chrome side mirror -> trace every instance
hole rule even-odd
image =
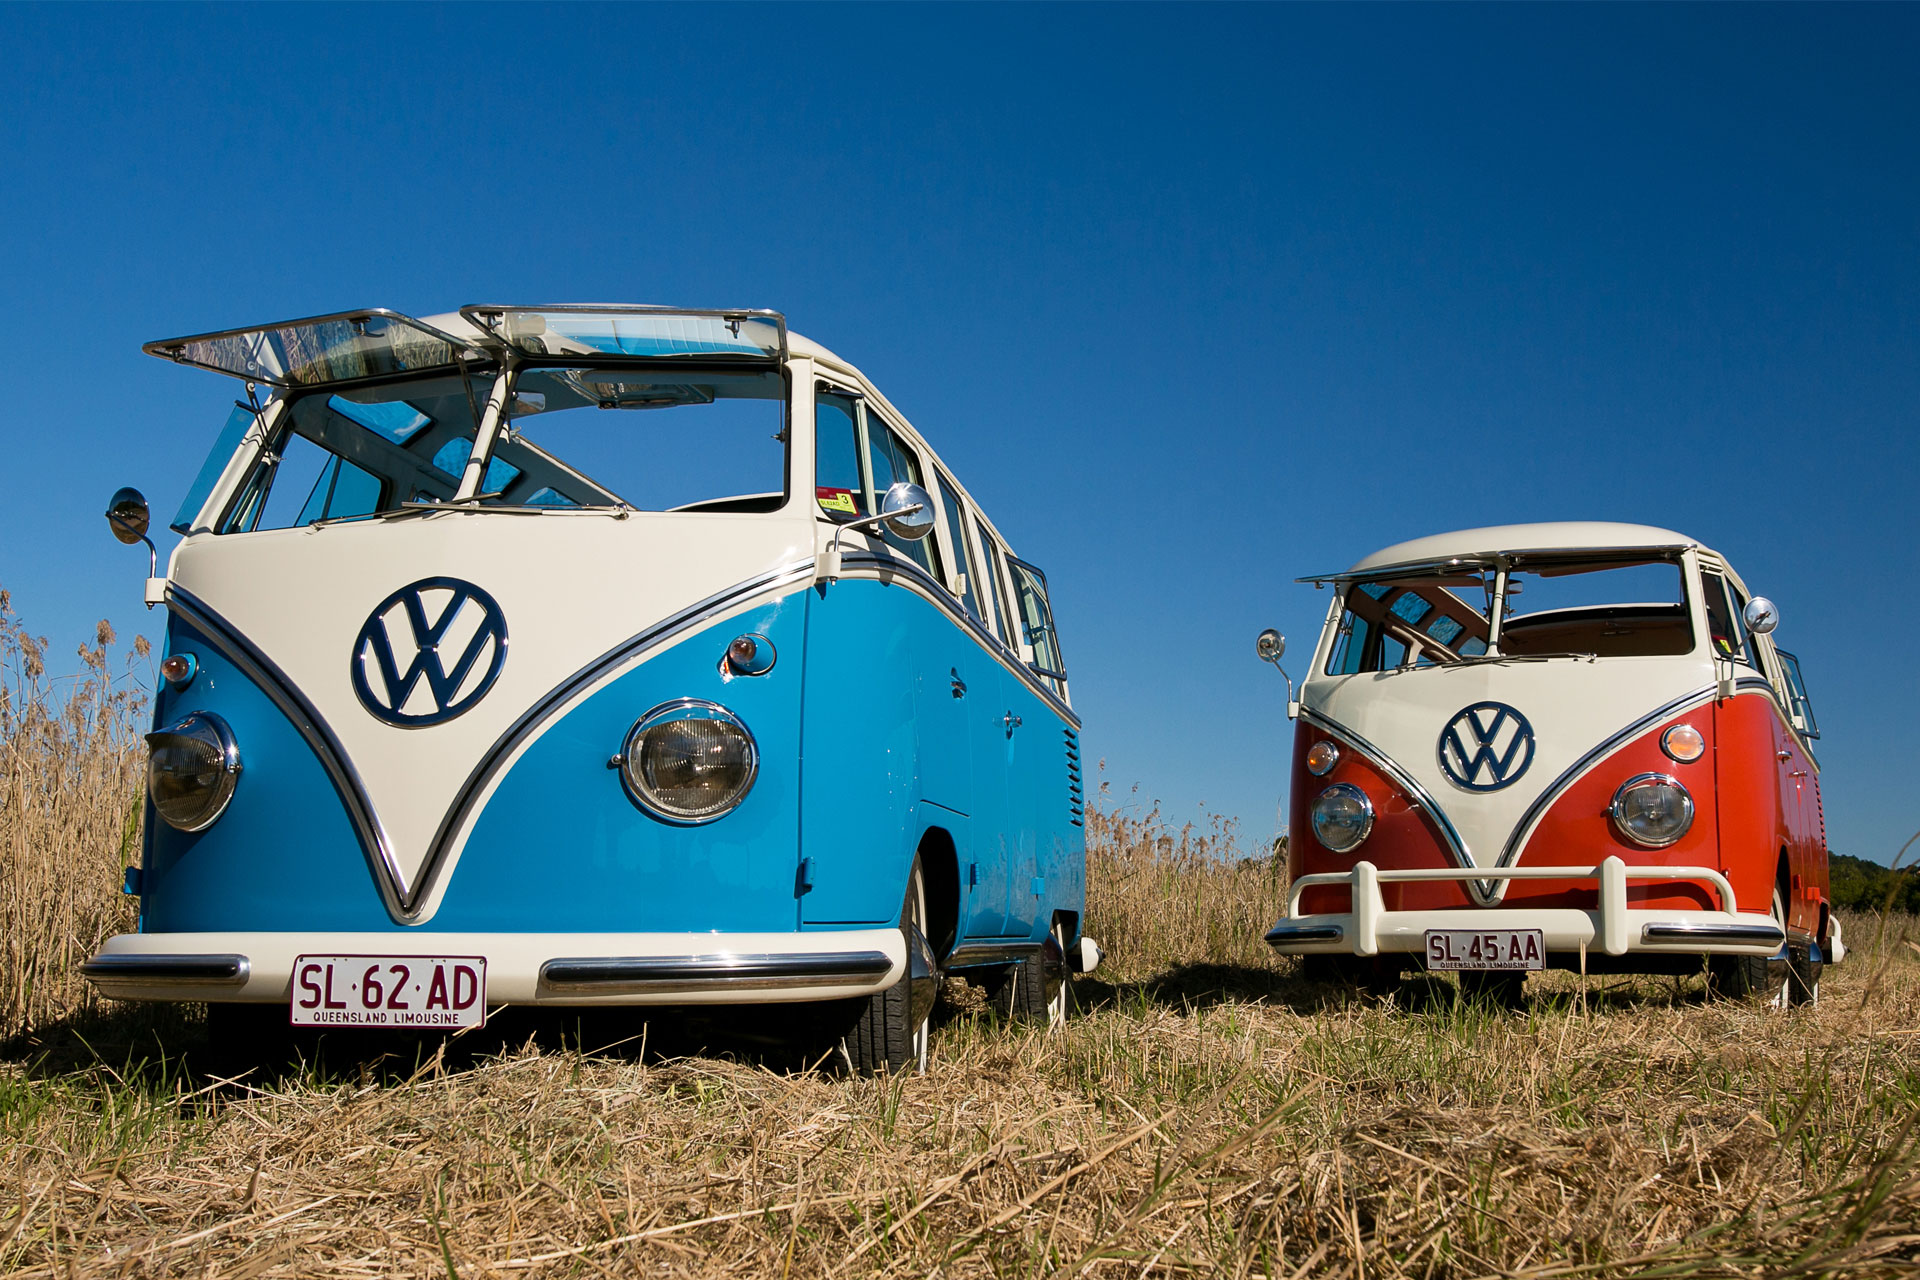
[[[149,567],[144,596],[148,609],[164,601],[166,583],[157,576],[157,551],[151,539],[146,536],[150,523],[150,509],[144,497],[136,488],[124,487],[114,493],[105,514],[114,537],[125,545],[144,543],[149,552]]]
[[[1280,666],[1279,661],[1285,650],[1285,638],[1277,629],[1269,628],[1262,631],[1256,639],[1256,653],[1261,660],[1272,664],[1288,683],[1288,718],[1297,717],[1299,705],[1290,675]]]
[[[933,531],[935,520],[932,501],[928,493],[920,486],[904,481],[899,481],[890,486],[882,498],[880,516],[885,528],[896,536],[908,541],[921,541]]]
[[[132,545],[146,540],[146,534],[150,524],[150,509],[144,497],[136,488],[122,487],[114,493],[105,514],[114,536],[123,544]]]
[[[1776,629],[1779,619],[1778,609],[1771,600],[1763,596],[1756,596],[1747,603],[1743,612],[1743,618],[1749,631],[1755,634],[1767,635]]]

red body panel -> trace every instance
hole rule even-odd
[[[1828,880],[1823,818],[1815,765],[1769,694],[1750,687],[1727,699],[1702,704],[1658,724],[1588,769],[1554,800],[1526,842],[1517,865],[1593,866],[1614,855],[1633,866],[1705,866],[1726,874],[1742,912],[1767,913],[1784,858],[1789,928],[1826,938]],[[1347,871],[1362,858],[1383,869],[1456,866],[1433,820],[1372,761],[1351,745],[1303,721],[1297,725],[1292,769],[1289,862],[1291,875]],[[1648,849],[1621,836],[1607,812],[1616,791],[1628,779],[1645,772],[1671,775],[1686,787],[1696,807],[1688,833],[1666,849]],[[1330,852],[1314,838],[1309,813],[1314,797],[1334,781],[1358,785],[1374,803],[1377,815],[1373,832],[1347,855]],[[1597,886],[1588,881],[1510,881],[1502,903],[1508,906],[1598,908]],[[1718,910],[1722,905],[1712,887],[1691,881],[1633,880],[1627,896],[1632,907]],[[1387,910],[1468,908],[1474,904],[1461,881],[1382,886]],[[1662,733],[1678,722],[1692,725],[1706,738],[1706,750],[1697,762],[1677,763],[1660,746]],[[1303,915],[1349,911],[1345,887],[1317,887],[1304,891],[1299,909]],[[1340,746],[1341,760],[1324,778],[1311,775],[1304,764],[1310,747],[1330,737]],[[1475,852],[1490,863],[1498,849]]]

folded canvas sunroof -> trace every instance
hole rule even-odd
[[[769,361],[783,360],[788,352],[784,316],[769,310],[691,310],[637,306],[475,306],[462,308],[461,315],[524,355],[659,358],[738,358]]]
[[[455,367],[471,346],[416,319],[382,309],[370,309],[152,342],[141,348],[151,355],[278,387],[316,386]]]

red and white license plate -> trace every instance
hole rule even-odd
[[[1543,931],[1535,929],[1485,929],[1481,930],[1428,930],[1425,934],[1426,962],[1430,970],[1542,970],[1546,964]]]
[[[309,956],[296,958],[291,997],[291,1023],[297,1026],[349,1026],[428,1029],[479,1027],[486,1018],[485,957],[472,956],[440,957],[416,956]]]

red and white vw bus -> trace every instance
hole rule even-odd
[[[1459,971],[1463,986],[1515,1000],[1528,970],[1707,974],[1717,990],[1787,1003],[1814,999],[1822,966],[1845,954],[1829,905],[1828,858],[1813,741],[1818,735],[1795,657],[1775,645],[1772,602],[1751,595],[1721,555],[1672,530],[1614,523],[1552,523],[1476,529],[1416,539],[1371,554],[1346,571],[1304,579],[1333,592],[1324,630],[1299,693],[1291,782],[1290,889],[1285,915],[1265,936],[1278,952],[1307,956],[1309,970],[1374,986],[1409,966]],[[1259,653],[1277,664],[1284,642],[1266,632]]]

